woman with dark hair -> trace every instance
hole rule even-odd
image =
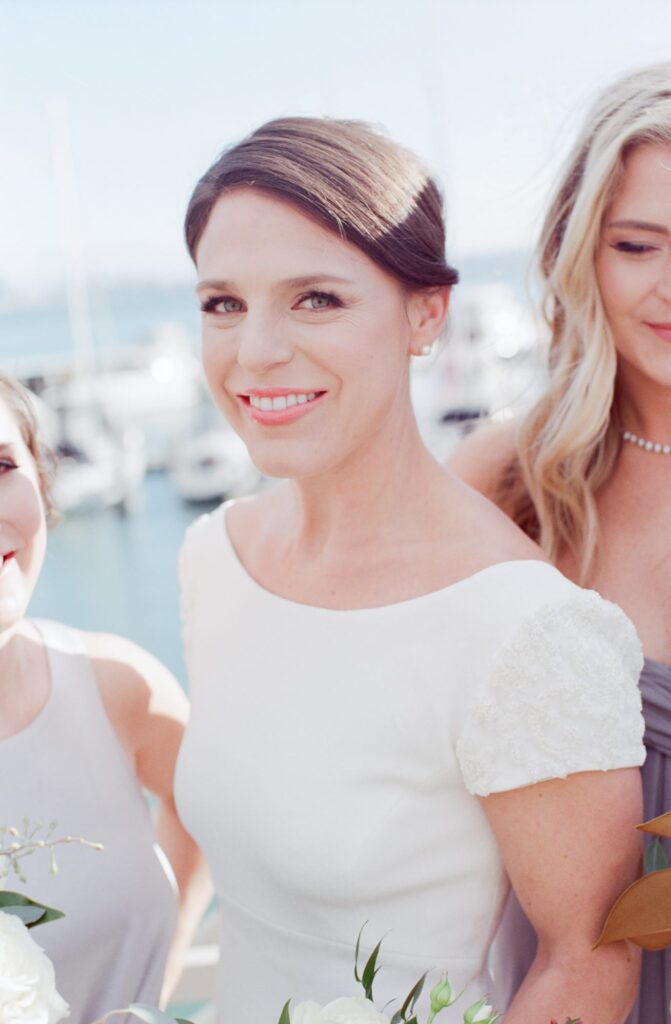
[[[351,970],[353,941],[365,920],[370,939],[388,933],[376,994],[382,1004],[403,995],[425,970],[442,967],[471,1000],[488,990],[487,953],[511,880],[544,938],[544,954],[508,1011],[507,1024],[525,1024],[578,1014],[600,1024],[623,1022],[635,990],[638,958],[624,943],[592,951],[606,909],[637,866],[642,722],[636,680],[641,658],[633,627],[617,608],[569,583],[506,516],[438,465],[421,442],[409,397],[409,359],[427,354],[443,328],[455,272],[446,262],[439,191],[416,157],[364,124],[297,117],[268,123],[222,156],[198,183],[187,213],[186,238],[198,271],[205,372],[215,401],[246,444],[260,471],[286,481],[250,500],[228,503],[190,528],[181,555],[184,631],[194,708],[176,772],[179,812],[208,855],[222,909],[218,1019],[248,1024],[275,1019],[286,998],[328,1000],[341,993]],[[445,1022],[462,1019],[455,1006],[444,1013]]]
[[[645,819],[651,819],[671,809],[671,586],[668,567],[671,550],[668,527],[671,502],[671,62],[628,73],[607,87],[591,108],[551,198],[537,251],[550,334],[548,385],[522,422],[478,431],[453,454],[449,466],[494,501],[540,545],[567,577],[590,587],[622,606],[635,624],[647,655],[640,679],[646,728],[647,757],[643,770]],[[520,985],[536,952],[536,938],[517,901],[511,898],[498,947],[499,969],[511,993]],[[671,998],[671,950],[644,953],[640,992],[630,1021],[648,1024],[666,1019]]]
[[[110,1010],[138,1001],[155,1002],[168,995],[179,971],[181,955],[210,891],[199,851],[177,818],[173,797],[174,766],[187,715],[188,702],[173,676],[149,654],[118,636],[85,633],[58,622],[29,619],[25,613],[41,569],[46,549],[46,518],[51,509],[48,474],[30,396],[15,380],[0,371],[0,772],[4,781],[0,803],[0,826],[19,827],[27,817],[33,827],[56,821],[60,834],[76,835],[104,844],[101,854],[74,845],[63,854],[61,870],[54,876],[47,857],[25,860],[27,883],[12,876],[11,887],[66,912],[64,918],[41,930],[39,941],[54,964],[58,989],[69,1005],[71,1024],[88,1024]],[[155,828],[142,792],[144,786],[156,795]]]

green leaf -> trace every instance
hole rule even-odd
[[[27,927],[37,924],[44,917],[45,911],[42,907],[36,907],[12,905],[8,907],[4,908],[4,913],[19,917]]]
[[[650,873],[667,868],[669,865],[667,856],[661,841],[659,838],[655,838],[646,848],[644,854],[644,873]]]
[[[279,1019],[278,1024],[291,1024],[289,1012],[290,999],[285,1004],[283,1008]]]
[[[32,900],[22,894],[6,890],[0,890],[0,911],[4,911],[11,912],[16,914],[16,910],[10,908],[23,907],[38,908],[41,912],[38,918],[31,922],[25,922],[29,928],[56,920],[65,916],[61,911],[51,908],[44,904]]]
[[[358,970],[358,964],[360,949],[361,938],[367,923],[367,920],[362,926],[358,934],[355,947],[355,955],[354,976],[357,983],[362,983],[362,979],[359,975]]]
[[[428,970],[417,982],[410,991],[400,1009],[393,1016],[390,1024],[402,1024],[402,1022],[410,1023],[406,1021],[406,1014],[413,1011],[416,1003],[420,996],[426,979],[428,975]]]
[[[148,1004],[140,1003],[131,1003],[127,1010],[148,1024],[176,1024],[175,1019],[157,1008]]]
[[[379,970],[377,963],[377,959],[381,948],[382,940],[380,940],[373,950],[364,968],[361,979],[366,998],[372,1001],[373,997],[372,987],[376,976]]]

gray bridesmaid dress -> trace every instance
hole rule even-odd
[[[645,819],[650,819],[671,810],[671,665],[646,659],[640,679],[640,683],[646,727],[644,741],[648,753],[642,769]],[[491,953],[491,968],[496,985],[497,1006],[507,1007],[531,966],[536,950],[536,936],[511,889]],[[668,1018],[668,1010],[671,999],[671,947],[660,951],[644,952],[639,993],[626,1024],[663,1024]],[[671,865],[671,840],[663,839],[665,851]],[[580,1013],[580,1007],[575,1007],[575,1013]],[[652,841],[653,837],[648,836],[646,842]]]

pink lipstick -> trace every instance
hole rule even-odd
[[[657,336],[668,342],[671,342],[671,323],[658,323],[646,322],[646,326],[650,328]]]
[[[283,388],[270,388],[268,389],[252,389],[239,395],[247,413],[251,419],[260,424],[271,426],[289,424],[309,414],[325,395],[326,391]]]

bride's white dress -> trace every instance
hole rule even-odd
[[[359,991],[352,975],[354,943],[364,921],[366,950],[384,935],[375,1004],[404,997],[423,971],[448,971],[456,989],[467,988],[462,1001],[439,1018],[446,1023],[461,1021],[464,1006],[492,988],[485,961],[509,886],[499,852],[478,797],[579,771],[640,765],[644,758],[638,679],[642,658],[635,631],[619,608],[575,586],[549,565],[536,561],[502,562],[435,593],[379,608],[339,611],[299,604],[274,595],[255,582],[240,563],[227,536],[224,506],[191,526],[181,554],[184,632],[193,708],[177,770],[177,805],[186,825],[203,847],[212,869],[222,913],[217,1024],[276,1024],[285,999],[326,1001]]]

